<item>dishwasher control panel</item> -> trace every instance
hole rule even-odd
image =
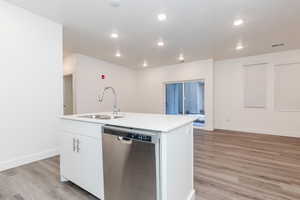
[[[121,137],[125,140],[130,140],[143,142],[156,144],[157,143],[159,142],[160,132],[141,130],[140,129],[126,128],[122,127],[105,125],[103,128],[103,133],[117,136]]]
[[[129,133],[126,137],[130,139],[132,139],[140,141],[148,142],[152,142],[152,138],[151,136],[139,134]]]

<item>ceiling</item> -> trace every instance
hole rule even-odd
[[[6,0],[9,2],[60,23],[64,24],[64,48],[65,54],[72,53],[79,53],[91,56],[114,63],[135,68],[141,68],[145,59],[150,66],[160,66],[174,64],[179,62],[178,57],[181,52],[184,56],[186,62],[212,58],[217,60],[247,56],[286,50],[300,48],[300,0],[294,0],[120,0],[120,6],[116,8],[109,5],[109,0],[50,0],[46,1],[36,0]],[[163,22],[158,21],[156,15],[160,13],[167,13],[167,20]],[[234,27],[233,21],[241,17],[245,22],[242,26]],[[110,38],[110,34],[114,31],[118,32],[120,38],[116,39]],[[284,47],[271,48],[272,43],[285,43]],[[235,48],[238,43],[242,43],[245,48],[238,52]],[[157,43],[161,38],[165,43],[165,47],[158,47]],[[119,59],[115,56],[117,49],[122,55]]]

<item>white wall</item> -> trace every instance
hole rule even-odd
[[[112,106],[113,100],[110,94],[106,97],[105,103],[101,105],[97,102],[96,98],[105,86],[111,85],[117,89],[119,102],[122,111],[134,112],[157,113],[165,113],[164,98],[164,83],[169,82],[202,79],[206,80],[205,108],[207,115],[207,124],[205,129],[209,130],[216,129],[222,129],[251,132],[291,136],[300,137],[300,112],[279,112],[274,110],[274,76],[273,69],[274,65],[298,62],[300,62],[300,50],[270,54],[213,62],[213,60],[207,60],[162,67],[146,68],[138,70],[134,70],[102,61],[89,57],[81,55],[73,56],[70,63],[75,63],[76,68],[75,72],[76,96],[78,113],[105,111],[110,111]],[[244,82],[243,65],[267,63],[267,100],[265,109],[244,108]],[[101,74],[106,74],[108,79],[104,80],[99,79]]]
[[[64,56],[63,63],[64,75],[68,75],[73,74],[75,69],[74,69],[76,65],[76,54],[73,54],[69,55],[65,57]]]
[[[97,96],[102,93],[103,89],[107,86],[111,86],[115,88],[117,92],[118,96],[118,107],[124,112],[132,112],[137,111],[136,106],[136,96],[137,86],[136,77],[137,75],[135,70],[103,61],[90,57],[78,54],[72,56],[76,56],[76,60],[74,68],[74,82],[76,101],[76,113],[84,113],[106,111],[112,111],[113,101],[113,96],[110,90],[107,92],[104,98],[104,102],[100,104],[97,100]],[[101,77],[102,74],[106,75],[106,79],[102,80]]]
[[[138,101],[139,99],[138,110],[139,112],[154,113],[165,113],[165,89],[164,85],[166,82],[177,81],[196,80],[201,79],[205,80],[205,109],[207,120],[206,124],[205,129],[212,130],[213,128],[213,114],[214,116],[213,107],[213,100],[214,102],[213,93],[213,60],[205,60],[201,61],[193,62],[161,67],[149,68],[139,70],[137,76],[138,84]]]
[[[113,97],[110,92],[106,95],[103,103],[101,105],[97,100],[97,96],[102,93],[104,87],[108,86],[112,86],[117,90],[118,96],[118,104],[122,111],[127,112],[164,113],[165,109],[164,102],[164,83],[170,81],[205,80],[206,88],[205,93],[206,97],[205,106],[207,117],[206,129],[213,130],[213,60],[207,60],[162,67],[153,68],[149,68],[138,70],[131,69],[110,63],[94,58],[78,54],[74,54],[69,57],[65,58],[65,70],[66,74],[73,73],[74,81],[74,93],[75,97],[74,101],[76,113],[84,113],[106,111],[112,111]],[[106,74],[106,80],[100,79],[101,74]]]
[[[0,121],[0,130],[1,134],[0,145],[0,171],[9,168],[32,161],[57,154],[57,135],[59,119],[58,118],[62,113],[62,76],[63,72],[62,61],[62,26],[40,17],[32,14],[25,10],[11,5],[3,1],[0,1],[0,22],[1,26],[0,45],[0,87],[1,99],[0,108],[1,112]]]
[[[274,65],[281,64],[300,62],[300,50],[293,51],[290,51],[243,58],[215,62],[215,128],[242,131],[280,135],[293,136],[300,137],[300,112],[279,112],[274,110]],[[268,63],[267,72],[267,100],[265,109],[244,108],[243,101],[244,103],[243,90],[243,65],[254,64],[257,63]]]

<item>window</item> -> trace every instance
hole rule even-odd
[[[166,114],[181,115],[199,115],[199,118],[195,121],[194,125],[200,127],[204,125],[205,121],[204,117],[205,113],[204,104],[204,90],[205,86],[204,81],[189,81],[185,82],[171,83],[166,84]]]
[[[275,91],[275,109],[282,112],[299,112],[300,110],[300,96],[299,92],[300,86],[300,81],[299,77],[300,73],[300,63],[293,63],[289,64],[284,64],[276,65],[275,68],[275,82],[274,87]]]
[[[267,84],[267,64],[263,63],[261,64],[257,64],[244,66],[244,103],[246,108],[265,108],[266,104]]]

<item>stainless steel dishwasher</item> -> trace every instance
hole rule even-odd
[[[104,200],[160,200],[160,141],[158,132],[149,131],[112,126],[104,126],[103,135],[103,154],[104,176]]]

